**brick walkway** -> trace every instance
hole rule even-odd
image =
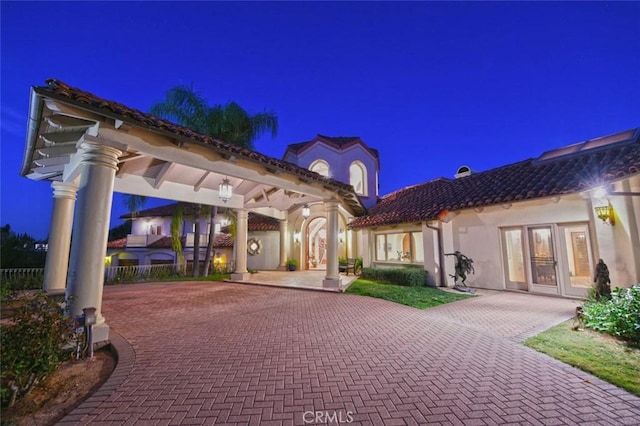
[[[125,338],[112,338],[122,357],[115,373],[99,391],[65,419],[63,423],[119,424],[289,424],[302,425],[337,420],[369,425],[464,424],[637,424],[640,417],[640,399],[515,342],[543,327],[570,317],[576,302],[518,294],[498,293],[424,311],[379,300],[351,295],[217,283],[172,283],[106,287],[103,310],[112,328]]]

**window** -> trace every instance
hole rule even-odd
[[[323,160],[318,160],[314,161],[309,167],[309,170],[317,173],[323,176],[328,177],[329,177],[329,167],[328,163]]]
[[[356,161],[351,164],[349,169],[350,183],[353,187],[355,191],[358,195],[367,195],[367,174],[366,167],[360,161]]]
[[[402,262],[405,263],[424,262],[423,236],[421,232],[408,232],[406,233],[398,233],[380,234],[376,235],[376,261]]]

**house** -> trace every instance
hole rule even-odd
[[[467,166],[457,168],[453,179],[441,178],[395,191],[380,198],[377,191],[380,162],[377,150],[370,149],[360,137],[332,137],[319,134],[309,141],[289,145],[282,159],[325,176],[350,183],[363,204],[370,207],[367,214],[351,218],[338,213],[338,257],[362,256],[366,266],[381,267],[419,266],[429,271],[432,285],[454,286],[455,256],[449,256],[457,251],[474,260],[475,272],[467,278],[467,284],[475,287],[499,290],[503,289],[583,298],[591,286],[596,262],[601,258],[608,264],[614,285],[629,285],[640,282],[639,208],[638,203],[640,158],[639,129],[635,129],[551,150],[538,157],[478,173]],[[326,270],[326,214],[317,204],[306,218],[299,215],[292,230],[293,244],[288,255],[301,260],[301,270]],[[263,253],[249,252],[248,264],[251,269],[274,270],[279,266],[276,258],[265,259],[266,253],[279,253],[278,223],[271,218],[251,213],[249,217],[249,241],[258,248],[269,247]],[[133,241],[146,233],[150,264],[162,252],[155,241],[163,228],[167,230],[170,213],[159,208],[141,212],[134,222]],[[220,244],[222,259],[231,259],[233,243],[228,237]],[[173,261],[175,254],[169,254],[170,242],[166,240],[163,256]],[[127,260],[134,246],[128,241],[127,252],[118,256]]]
[[[582,298],[592,285],[596,261],[602,258],[608,266],[613,285],[628,286],[640,283],[640,129],[633,129],[548,151],[537,157],[476,174],[467,166],[457,169],[454,179],[440,178],[399,190],[385,196],[364,215],[354,219],[349,227],[362,233],[365,265],[380,266],[417,265],[431,272],[434,283],[450,286],[454,284],[455,257],[446,255],[457,251],[474,260],[475,271],[466,282],[475,287],[499,290],[505,289]]]
[[[446,255],[459,251],[475,261],[475,272],[467,282],[478,287],[567,296],[583,296],[590,285],[595,262],[602,258],[608,265],[614,285],[629,285],[640,282],[640,130],[634,129],[553,150],[535,158],[475,174],[467,165],[456,170],[455,179],[440,178],[378,197],[379,155],[358,137],[331,137],[320,135],[310,141],[289,145],[282,161],[227,143],[53,79],[44,86],[32,87],[25,153],[20,174],[32,180],[50,182],[54,199],[45,272],[44,288],[49,292],[64,292],[72,300],[71,315],[79,315],[86,306],[97,308],[96,342],[107,338],[108,328],[100,312],[111,204],[114,191],[216,207],[234,215],[236,229],[233,252],[234,280],[248,281],[249,269],[284,269],[287,259],[297,259],[302,269],[324,270],[323,288],[334,290],[342,288],[337,258],[362,256],[364,265],[373,267],[414,265],[426,269],[435,285],[453,285],[454,259]],[[117,262],[170,262],[173,255],[168,248],[168,215],[154,213],[137,219],[132,236],[109,249],[111,260],[117,254]],[[249,227],[250,217],[268,217],[271,222],[260,229]],[[221,240],[215,245],[229,256],[228,243]],[[189,226],[184,227],[185,247],[189,248]]]
[[[173,203],[120,216],[121,220],[132,220],[132,233],[125,238],[110,241],[107,245],[107,263],[111,266],[128,266],[166,264],[177,264],[177,255],[172,245],[171,223],[179,203]],[[279,265],[279,223],[277,219],[253,213],[248,213],[248,246],[255,244],[254,248],[248,247],[247,265],[248,269],[277,270]],[[231,213],[221,209],[214,219],[215,227],[215,237],[212,263],[226,270],[234,270],[233,252],[234,242],[229,230],[230,218]],[[180,234],[184,257],[189,268],[193,261],[195,228],[193,204],[181,205],[182,215]],[[209,236],[209,215],[202,214],[200,218],[200,260],[204,259]]]

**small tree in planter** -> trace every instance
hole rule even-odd
[[[296,270],[298,265],[298,261],[294,259],[288,259],[285,265],[289,271],[294,271]]]

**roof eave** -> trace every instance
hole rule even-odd
[[[20,175],[24,177],[29,173],[31,166],[36,145],[39,126],[41,121],[43,108],[44,104],[42,96],[38,94],[37,89],[38,88],[32,87],[30,93],[28,124],[26,140],[25,153],[23,159],[23,163],[21,168]]]

